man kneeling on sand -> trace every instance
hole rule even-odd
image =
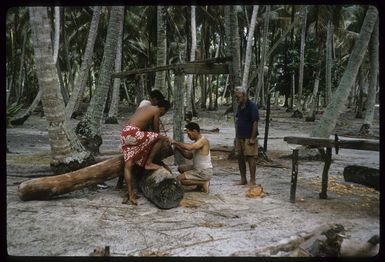
[[[181,174],[177,178],[182,185],[189,186],[193,186],[195,185],[205,193],[209,193],[209,188],[210,180],[213,174],[213,168],[211,160],[210,147],[209,142],[200,132],[200,128],[198,124],[193,122],[189,122],[186,126],[187,132],[188,137],[195,142],[189,144],[180,142],[170,139],[171,144],[175,145],[175,150],[178,150],[185,158],[189,159],[193,159],[193,165],[182,165],[178,166],[178,170]]]

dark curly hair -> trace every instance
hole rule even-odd
[[[161,100],[165,99],[165,98],[161,92],[159,90],[155,89],[151,91],[149,95],[151,99],[152,98],[155,98],[160,101]]]
[[[167,100],[163,99],[159,101],[157,106],[160,108],[161,107],[165,108],[166,111],[168,111],[170,107],[170,102]]]
[[[185,128],[189,130],[189,131],[198,130],[196,131],[200,132],[200,127],[197,123],[193,122],[189,122],[189,123],[185,125]]]

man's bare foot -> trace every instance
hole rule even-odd
[[[256,184],[256,182],[255,181],[251,181],[247,184],[250,186],[255,186]]]
[[[144,168],[147,170],[156,170],[161,168],[161,166],[154,163],[147,163],[149,164],[145,164]]]
[[[136,198],[131,198],[133,197],[129,198],[129,200],[131,203],[131,204],[136,206],[137,205],[137,201]]]
[[[136,202],[137,197],[136,193],[132,193],[131,196],[127,196],[125,200],[121,202],[123,203],[121,204],[128,204],[129,201],[132,205],[137,205],[137,200]]]
[[[210,182],[208,181],[206,182],[202,185],[203,192],[207,194],[209,193],[209,188]]]

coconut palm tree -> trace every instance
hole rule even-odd
[[[191,6],[191,45],[190,62],[195,61],[196,50],[197,46],[196,27],[196,6]],[[186,108],[187,112],[193,112],[193,102],[194,104],[193,97],[194,99],[193,90],[193,75],[189,74],[191,75],[188,75],[188,85],[187,98],[191,98],[190,99],[186,99]]]
[[[108,123],[117,124],[118,122],[117,118],[118,114],[118,106],[120,99],[119,93],[120,89],[121,79],[119,78],[114,78],[113,81],[111,100],[110,106],[109,109],[108,116],[105,122]],[[121,19],[119,27],[119,35],[118,39],[116,55],[115,62],[115,72],[120,72],[121,70],[122,58],[122,45],[123,29],[123,25],[124,19]]]
[[[110,16],[104,50],[102,63],[100,67],[99,74],[95,91],[92,97],[86,113],[76,127],[76,132],[81,138],[82,143],[87,149],[96,154],[99,153],[99,148],[102,143],[102,138],[100,133],[101,123],[109,89],[111,85],[111,79],[117,48],[116,48],[118,40],[121,21],[123,19],[124,11],[124,6],[112,6]]]
[[[314,130],[311,132],[311,136],[316,137],[329,137],[329,136],[335,127],[337,120],[341,112],[345,105],[350,89],[356,80],[357,74],[363,60],[365,52],[366,52],[370,38],[378,18],[378,10],[373,6],[369,6],[358,37],[355,42],[352,52],[349,58],[348,64],[341,79],[340,83],[334,94],[332,99]]]
[[[55,22],[54,40],[54,54],[53,52],[54,63],[56,64],[58,56],[59,50],[60,31],[60,8],[59,6],[55,6],[54,10],[55,14],[55,19],[54,24]]]
[[[334,27],[331,20],[329,20],[327,26],[327,31],[326,48],[325,69],[325,98],[326,105],[331,101],[332,93],[332,63],[333,37],[333,32]]]
[[[300,116],[302,117],[302,108],[301,104],[302,98],[303,88],[304,68],[305,45],[306,32],[307,26],[307,7],[305,7],[302,17],[303,21],[302,23],[301,34],[300,55],[299,73],[298,84],[298,90],[297,109],[300,113],[301,112]]]
[[[56,69],[53,57],[51,37],[51,30],[46,7],[29,7],[32,40],[34,49],[36,71],[40,88],[42,92],[42,102],[45,115],[49,124],[48,131],[52,155],[51,167],[55,173],[63,173],[86,166],[94,162],[93,156],[83,148],[65,118],[64,102],[61,93]]]
[[[248,88],[248,80],[249,76],[251,59],[252,55],[252,42],[254,34],[257,16],[259,7],[258,5],[254,5],[251,19],[250,23],[250,27],[248,31],[247,45],[246,50],[244,66],[242,82],[242,85]]]
[[[89,75],[89,71],[92,63],[92,57],[96,38],[97,34],[99,21],[100,17],[101,7],[96,5],[93,9],[93,14],[88,35],[87,42],[82,59],[80,70],[75,79],[74,89],[72,90],[72,94],[66,106],[66,116],[68,119],[72,117],[72,115],[79,107],[80,101],[85,89],[87,81]]]
[[[166,26],[166,21],[165,17],[167,12],[167,7],[163,6],[157,6],[157,42],[156,65],[159,66],[166,65],[167,57],[167,47]],[[160,71],[156,72],[154,89],[159,89],[165,96],[167,89],[165,84],[166,76],[166,71]]]
[[[258,100],[259,95],[260,91],[264,88],[264,74],[266,55],[266,51],[268,47],[268,33],[270,17],[270,11],[271,7],[270,5],[266,5],[265,9],[266,8],[264,16],[263,34],[262,39],[263,37],[262,44],[262,49],[260,58],[260,62],[258,68],[258,82],[256,86],[254,101],[257,102]],[[261,105],[263,105],[263,97],[261,97]]]
[[[370,80],[367,99],[366,110],[363,124],[360,131],[365,134],[370,133],[374,115],[375,104],[376,92],[378,82],[379,62],[379,24],[378,19],[377,21],[372,34],[369,45],[370,65],[371,66],[370,71]]]

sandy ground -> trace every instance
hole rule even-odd
[[[379,152],[346,150],[342,148],[337,156],[333,150],[333,161],[329,173],[328,200],[317,198],[321,187],[322,161],[300,160],[296,199],[295,203],[289,202],[290,188],[291,162],[289,156],[293,147],[282,140],[284,136],[308,136],[315,124],[292,118],[284,109],[276,107],[272,115],[268,144],[268,152],[271,162],[261,162],[257,167],[257,183],[261,184],[267,195],[263,198],[246,198],[247,186],[237,186],[233,185],[239,178],[237,161],[227,159],[227,152],[212,151],[215,173],[212,179],[209,194],[193,191],[186,191],[180,206],[169,210],[160,210],[139,193],[138,206],[121,204],[125,192],[113,191],[117,179],[107,181],[108,188],[85,188],[48,201],[21,201],[18,196],[18,184],[33,177],[52,175],[49,168],[49,145],[46,120],[37,114],[32,116],[21,126],[7,129],[7,164],[6,193],[7,251],[9,255],[22,256],[88,256],[96,246],[110,246],[111,256],[256,256],[294,256],[291,251],[271,251],[279,244],[285,243],[322,225],[337,223],[344,225],[348,237],[343,244],[349,241],[364,242],[374,235],[380,233],[380,197],[379,192],[361,185],[345,182],[343,178],[344,166],[355,164],[379,168]],[[219,128],[219,133],[207,133],[212,148],[223,146],[232,147],[234,135],[233,121],[222,115],[224,110],[217,112],[204,112],[199,119],[193,119],[206,129]],[[101,150],[102,155],[108,155],[118,150],[121,124],[113,125],[104,125],[102,129],[103,143]],[[347,112],[335,129],[341,137],[356,134],[362,120],[357,120]],[[264,125],[264,113],[261,109],[260,134],[259,143],[263,144]],[[162,121],[172,131],[172,116],[169,112]],[[379,139],[378,115],[377,113],[372,139]],[[177,175],[174,159],[170,157],[166,161]]]

